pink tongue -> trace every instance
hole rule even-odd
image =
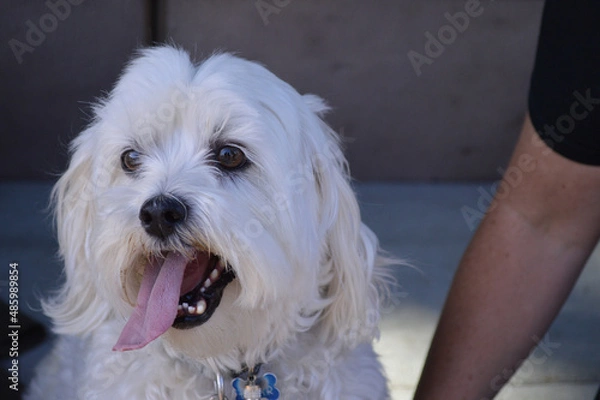
[[[172,325],[177,314],[177,310],[183,278],[187,263],[186,258],[177,252],[170,252],[162,264],[155,258],[146,265],[137,300],[137,304],[131,316],[125,326],[113,350],[118,351],[124,351],[142,348],[162,334]]]

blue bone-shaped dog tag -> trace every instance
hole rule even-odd
[[[236,392],[236,400],[278,400],[280,395],[279,391],[275,386],[277,380],[275,375],[271,373],[265,373],[262,377],[258,378],[252,383],[248,381],[244,380],[239,377],[233,380],[232,384]],[[260,397],[246,397],[249,396],[258,396],[258,392],[260,389]]]

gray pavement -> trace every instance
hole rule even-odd
[[[489,190],[490,182],[478,184],[357,184],[357,188],[365,222],[378,234],[383,248],[397,256],[410,261],[416,268],[398,267],[394,272],[402,286],[394,308],[385,311],[381,339],[377,344],[389,378],[395,400],[411,399],[441,307],[458,261],[472,234],[471,228],[461,213],[463,206],[477,210],[482,190]],[[560,400],[592,399],[600,382],[600,292],[596,288],[600,287],[600,251],[596,250],[567,303],[546,337],[498,398],[505,400]],[[46,206],[50,188],[49,183],[0,183],[0,257],[4,270],[0,276],[0,291],[6,299],[9,262],[18,262],[21,311],[47,324],[47,320],[39,311],[39,298],[48,294],[60,279],[60,266],[55,255],[56,247]],[[50,339],[42,345],[19,356],[21,382],[28,383],[36,364],[50,348]],[[9,366],[4,359],[2,367]]]

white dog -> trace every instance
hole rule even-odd
[[[362,223],[337,136],[320,118],[328,107],[314,95],[302,95],[259,65],[227,54],[214,55],[196,67],[185,52],[169,46],[145,50],[130,64],[110,95],[95,108],[92,124],[73,142],[71,164],[54,189],[59,244],[67,276],[61,291],[43,306],[60,336],[53,352],[40,366],[27,396],[33,399],[286,399],[388,399],[386,380],[371,344],[378,331],[380,293],[388,286],[384,267],[389,261],[378,254],[377,237]]]

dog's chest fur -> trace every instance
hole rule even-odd
[[[158,341],[141,350],[125,353],[109,351],[116,333],[108,331],[108,326],[103,326],[85,340],[61,335],[53,351],[39,367],[40,374],[29,390],[28,399],[132,399],[210,399],[215,393],[215,375],[209,368],[169,355],[162,342]],[[349,353],[334,357],[328,349],[313,344],[309,346],[300,345],[286,353],[282,352],[276,361],[268,364],[267,369],[278,377],[277,386],[281,393],[280,400],[347,399],[388,399],[388,394],[384,392],[386,385],[381,373],[381,367],[370,344],[361,345]],[[225,377],[226,399],[235,400],[230,377]]]

